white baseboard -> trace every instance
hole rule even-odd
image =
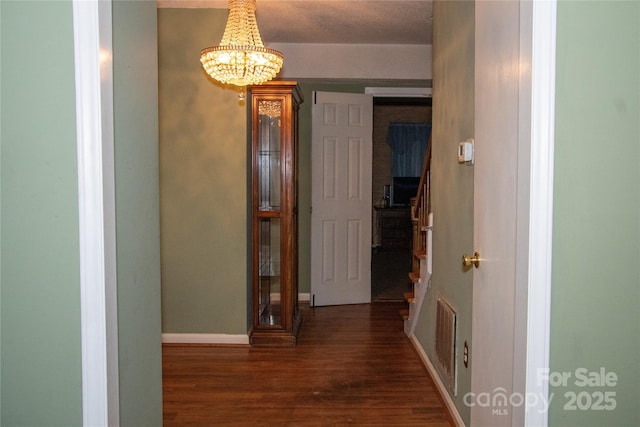
[[[249,336],[245,334],[232,335],[234,334],[209,334],[187,333],[162,333],[162,343],[173,344],[215,344],[238,345],[249,345]]]
[[[299,293],[298,296],[298,302],[306,303],[310,302],[310,293]],[[281,297],[280,293],[273,293],[271,294],[270,295],[270,301],[273,302],[280,302]]]
[[[230,334],[209,334],[187,333],[162,333],[162,343],[173,344],[215,344],[238,345],[249,345],[249,336],[241,334],[236,335]],[[299,302],[310,302],[310,293],[299,293],[298,298]]]
[[[435,368],[431,362],[427,354],[415,335],[411,335],[410,339],[438,389],[457,427],[464,427],[465,425],[463,420],[448,392],[446,387],[440,378]]]

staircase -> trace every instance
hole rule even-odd
[[[416,197],[412,199],[411,210],[411,215],[413,227],[412,257],[411,270],[408,274],[412,284],[412,291],[403,294],[409,308],[401,310],[401,315],[404,321],[404,330],[408,337],[413,335],[426,293],[430,283],[432,268],[432,240],[433,216],[431,209],[430,176],[431,154],[431,143],[429,143],[424,160],[420,183]]]

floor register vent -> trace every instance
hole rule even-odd
[[[455,367],[455,360],[456,346],[455,342],[456,332],[456,313],[450,305],[439,295],[437,299],[436,318],[436,338],[435,340],[436,354],[441,371],[444,375],[445,382],[453,393],[456,394]]]

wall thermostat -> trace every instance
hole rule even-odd
[[[474,139],[469,139],[459,143],[458,148],[458,162],[470,165],[474,163]]]

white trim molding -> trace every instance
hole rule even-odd
[[[244,334],[210,334],[188,333],[162,333],[162,344],[213,344],[236,345],[249,345],[249,336]]]
[[[304,303],[309,303],[310,301],[310,293],[299,293],[298,296],[298,301]]]
[[[310,293],[299,293],[298,296],[298,302],[301,303],[306,303],[310,302]],[[273,302],[279,302],[281,299],[281,293],[277,292],[275,293],[270,294],[270,301]]]
[[[531,157],[529,259],[527,337],[526,393],[541,396],[549,396],[548,381],[539,381],[540,372],[548,372],[549,366],[552,242],[554,155],[555,115],[556,23],[557,0],[533,1],[532,44]],[[527,407],[524,426],[548,426],[548,413],[541,408],[535,407]]]
[[[210,334],[202,333],[162,333],[162,344],[200,344],[223,345],[249,345],[249,336],[244,334],[226,334],[214,333]],[[310,300],[310,293],[298,293],[298,299],[300,303],[308,303]]]
[[[115,208],[113,142],[113,84],[111,58],[112,48],[112,20],[111,1],[85,0],[72,0],[73,15],[76,97],[79,227],[82,363],[82,386],[83,426],[119,426],[119,384],[118,369],[115,234]]]

